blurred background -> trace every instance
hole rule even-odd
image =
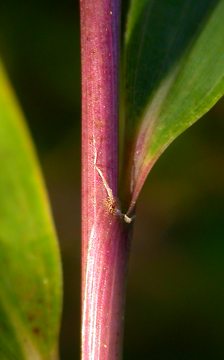
[[[224,103],[222,99],[205,117],[176,140],[153,168],[139,200],[137,219],[129,271],[125,329],[124,360],[141,359],[159,360],[168,359],[177,360],[224,359],[224,153]],[[48,189],[61,248],[64,272],[64,305],[61,335],[61,360],[79,359],[80,335],[80,64],[79,35],[79,1],[39,0],[22,1],[8,0],[0,2],[0,52],[25,114],[34,140]]]

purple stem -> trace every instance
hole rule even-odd
[[[81,8],[82,84],[82,360],[113,360],[121,358],[124,307],[126,274],[129,250],[130,225],[125,223],[118,207],[117,195],[118,165],[118,79],[120,0],[80,0]]]

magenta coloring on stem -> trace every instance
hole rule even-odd
[[[81,0],[81,31],[82,83],[82,341],[82,360],[113,360],[121,358],[126,273],[129,249],[129,231],[130,225],[125,224],[120,214],[117,202],[118,158],[118,91],[119,38],[120,0]]]

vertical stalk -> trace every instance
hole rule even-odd
[[[126,272],[129,248],[129,225],[125,224],[117,203],[118,157],[118,77],[120,0],[80,0],[81,6],[82,104],[82,360],[113,360],[121,358]]]

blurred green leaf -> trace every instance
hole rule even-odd
[[[24,124],[24,120],[4,72],[3,68],[0,62],[0,202],[0,360],[21,360],[25,359],[40,360],[57,359],[57,346],[61,308],[61,269],[59,253],[56,237],[40,172],[27,130]]]
[[[129,160],[129,169],[128,180],[132,200],[129,211],[134,207],[138,195],[151,168],[160,155],[172,141],[211,108],[224,93],[224,1],[220,0],[132,0],[129,13],[125,42],[125,98],[124,102],[126,129],[125,161]]]

